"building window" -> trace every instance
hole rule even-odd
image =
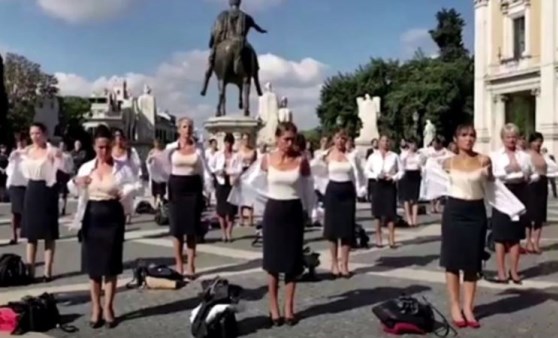
[[[517,59],[521,58],[524,54],[526,50],[525,29],[525,16],[521,16],[513,19],[513,59]]]

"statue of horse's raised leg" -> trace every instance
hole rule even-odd
[[[243,101],[244,99],[244,106],[243,108],[244,116],[249,117],[250,115],[250,102],[251,80],[251,76],[247,75],[249,76],[245,76],[242,80],[243,86],[242,84],[243,90],[242,96],[243,95],[244,96]]]
[[[244,103],[243,96],[244,87],[243,84],[239,84],[241,85],[238,85],[239,94],[238,99],[238,109],[243,110],[245,105]]]
[[[219,96],[216,115],[218,117],[227,115],[226,114],[226,84],[224,80],[222,79],[218,79],[218,84]]]

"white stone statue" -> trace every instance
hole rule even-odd
[[[288,107],[288,98],[284,96],[283,96],[280,101],[279,106],[280,107],[278,111],[278,119],[280,123],[283,122],[292,122],[293,120],[293,116],[291,111]]]
[[[426,120],[426,124],[424,128],[423,135],[423,147],[426,148],[430,146],[436,135],[436,128],[433,123],[429,120]]]
[[[138,140],[142,140],[153,139],[155,130],[156,115],[157,109],[155,98],[149,86],[145,85],[142,95],[137,98],[137,112],[136,121],[132,125],[133,127],[131,132],[135,134]]]
[[[278,125],[279,111],[277,96],[272,89],[272,84],[269,82],[264,85],[264,93],[259,99],[259,107],[258,118],[261,122],[262,126],[258,133],[257,142],[259,144],[266,144],[270,145],[275,143],[275,133]]]
[[[360,131],[359,136],[357,140],[364,142],[370,143],[370,141],[379,137],[379,132],[377,126],[377,121],[380,114],[381,101],[380,97],[375,97],[371,98],[369,94],[365,94],[364,98],[362,97],[357,97],[356,101],[358,106],[358,115],[362,123],[362,127]]]

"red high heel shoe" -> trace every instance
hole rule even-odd
[[[464,328],[468,326],[468,324],[466,320],[458,321],[453,320],[453,325],[458,328]]]

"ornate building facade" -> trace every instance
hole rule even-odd
[[[510,122],[517,124],[526,135],[534,131],[540,131],[545,136],[545,146],[552,152],[558,152],[558,79],[557,75],[558,59],[558,0],[474,0],[475,10],[475,104],[475,123],[479,136],[479,146],[481,151],[489,151],[501,147],[500,131],[504,124]]]

